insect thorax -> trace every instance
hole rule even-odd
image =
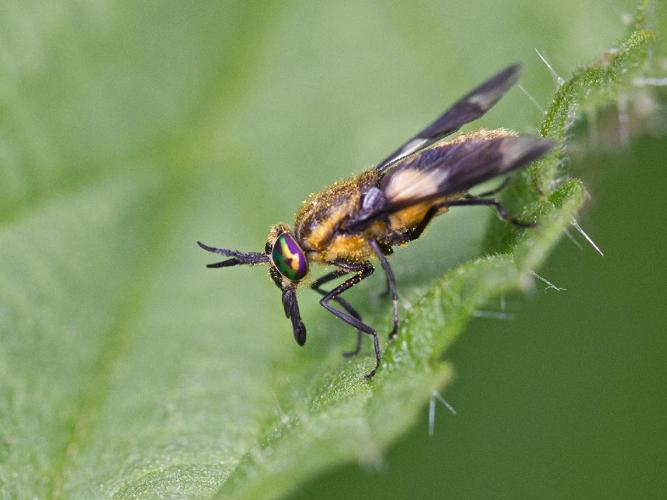
[[[310,195],[308,199],[303,202],[296,216],[295,229],[295,235],[305,250],[310,252],[314,261],[328,261],[338,257],[344,258],[346,253],[350,253],[349,257],[366,252],[367,245],[360,234],[341,235],[337,232],[344,221],[354,216],[360,209],[363,194],[378,183],[379,175],[376,170],[369,170],[355,177],[335,183],[318,193]],[[344,245],[348,246],[346,251]]]

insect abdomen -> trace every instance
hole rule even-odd
[[[390,215],[389,220],[391,230],[397,232],[403,232],[411,229],[419,225],[424,218],[431,207],[443,199],[437,199],[437,200],[419,203],[405,208]],[[439,210],[439,214],[447,211],[447,209],[446,208]]]

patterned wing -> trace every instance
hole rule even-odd
[[[377,218],[426,201],[464,192],[481,183],[501,175],[509,173],[544,155],[556,145],[554,141],[540,137],[520,136],[508,131],[500,129],[490,131],[482,130],[461,136],[450,142],[438,144],[396,162],[384,174],[372,197],[372,201],[364,199],[362,209],[351,227],[358,229]]]
[[[463,125],[479,118],[498,102],[503,95],[515,84],[519,77],[521,69],[521,65],[513,65],[506,68],[491,78],[462,98],[440,116],[432,123],[409,140],[376,166],[381,172],[391,164],[404,157],[427,147],[459,129]]]

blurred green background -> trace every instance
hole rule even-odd
[[[294,378],[341,365],[339,354],[353,343],[353,336],[304,294],[301,304],[311,335],[305,351],[295,347],[275,289],[261,270],[208,271],[194,241],[260,252],[269,224],[290,219],[306,194],[375,163],[465,92],[510,62],[524,63],[523,86],[546,108],[556,85],[533,49],[539,49],[562,75],[598,57],[625,35],[623,19],[635,9],[632,1],[422,2],[31,2],[5,1],[0,8],[0,495],[7,497],[94,497],[120,491],[134,480],[150,484],[151,474],[190,467],[215,490],[227,473],[225,458],[246,449],[278,398],[266,381],[300,387]],[[533,295],[507,297],[514,320],[476,319],[446,357],[456,368],[456,379],[444,395],[459,411],[455,417],[439,406],[434,438],[427,435],[427,417],[389,453],[378,471],[353,464],[308,482],[295,497],[591,497],[662,497],[667,443],[663,291],[665,234],[662,212],[667,148],[659,124],[639,128],[631,148],[608,148],[618,143],[612,108],[598,122],[599,147],[592,147],[589,129],[580,126],[572,140],[573,167],[593,193],[581,223],[607,253],[604,258],[565,239],[540,273],[568,291],[548,291],[538,282]],[[435,275],[476,255],[490,214],[478,209],[456,211],[436,223],[410,251],[398,252],[393,260],[405,305],[413,301]],[[516,88],[477,125],[534,133],[542,113]],[[388,304],[376,297],[384,285],[379,278],[351,295],[372,324],[387,320]]]

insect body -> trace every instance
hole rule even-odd
[[[505,182],[496,190],[474,196],[468,191],[484,181],[512,172],[545,154],[556,145],[553,141],[539,137],[521,136],[504,129],[482,130],[460,135],[450,140],[444,139],[463,125],[480,117],[494,105],[518,79],[521,66],[515,65],[503,70],[472,91],[376,166],[350,179],[338,182],[311,196],[300,206],[293,229],[285,223],[271,227],[263,253],[247,253],[199,244],[205,250],[229,257],[225,260],[206,266],[213,268],[241,265],[268,264],[270,276],[281,291],[284,312],[291,321],[295,339],[300,346],[306,342],[306,329],[300,317],[296,291],[305,282],[313,263],[335,268],[312,282],[308,286],[323,296],[319,303],[337,317],[357,329],[357,342],[355,350],[345,355],[355,355],[360,351],[363,334],[373,337],[376,365],[365,377],[372,378],[380,365],[381,357],[378,334],[341,295],[375,272],[371,260],[378,260],[386,276],[393,306],[393,328],[389,335],[390,341],[397,333],[399,324],[398,297],[394,275],[387,259],[395,245],[403,245],[418,238],[433,218],[454,206],[492,206],[502,219],[518,226],[528,227],[534,224],[519,221],[509,216],[500,202],[491,197],[505,186]],[[330,290],[321,288],[327,283],[344,277],[348,278]]]

